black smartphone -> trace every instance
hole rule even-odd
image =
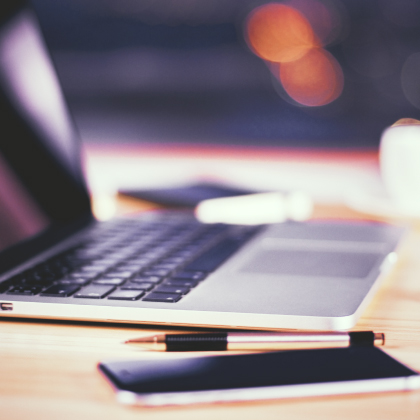
[[[122,403],[133,405],[158,406],[231,401],[244,401],[311,396],[332,395],[386,391],[409,390],[420,388],[420,375],[394,359],[377,347],[359,347],[288,351],[239,355],[213,356],[178,358],[150,359],[99,363],[98,367],[116,391],[118,400]]]

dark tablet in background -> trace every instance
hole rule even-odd
[[[178,187],[170,188],[135,190],[120,190],[119,194],[147,201],[167,207],[176,208],[195,208],[198,203],[206,199],[237,196],[249,194],[257,192],[228,186],[209,183],[197,183]]]

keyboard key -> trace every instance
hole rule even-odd
[[[208,274],[200,271],[183,271],[174,274],[170,277],[173,278],[187,280],[196,280],[198,281],[204,279],[207,275]]]
[[[141,258],[147,259],[150,263],[151,262],[155,261],[162,257],[165,252],[164,251],[159,249],[160,250],[155,250],[144,252],[146,253],[142,253],[138,256]]]
[[[100,278],[93,280],[92,284],[109,285],[113,285],[118,286],[125,282],[127,280],[123,278]]]
[[[55,284],[64,284],[62,285],[70,284],[83,286],[89,283],[92,280],[89,278],[68,278],[66,277],[55,282]]]
[[[133,272],[129,271],[116,271],[112,270],[112,271],[106,273],[101,277],[114,278],[118,278],[125,279],[130,278],[133,274]]]
[[[42,289],[42,287],[36,286],[31,287],[19,286],[13,286],[8,292],[7,290],[7,294],[22,295],[34,295],[39,294]]]
[[[104,270],[115,265],[117,261],[111,259],[107,259],[103,258],[105,259],[100,259],[90,262],[89,266],[93,267],[97,267],[98,269],[102,268]]]
[[[66,277],[70,278],[79,279],[79,278],[86,279],[90,280],[98,276],[97,275],[96,273],[78,272],[79,271],[71,273]]]
[[[89,285],[82,289],[73,296],[76,298],[86,298],[99,299],[103,298],[116,288],[114,287],[116,286],[96,285]]]
[[[130,282],[138,283],[142,283],[146,282],[148,283],[152,283],[156,284],[161,282],[163,278],[158,276],[149,276],[141,275],[137,275],[131,278],[130,277]]]
[[[196,255],[198,251],[197,249],[191,250],[187,250],[183,249],[172,254],[170,255],[174,258],[181,259],[182,261],[186,261]]]
[[[126,260],[127,261],[122,262],[121,265],[125,265],[125,264],[129,265],[130,264],[146,266],[150,264],[155,259],[150,257],[149,257],[142,255],[140,256],[135,256]]]
[[[179,266],[179,263],[157,263],[150,267],[150,270],[167,270],[171,271],[175,269],[175,268]]]
[[[87,265],[89,266],[83,266],[78,269],[82,272],[94,274],[98,275],[106,270],[106,268],[102,266],[93,266]]]
[[[155,287],[155,284],[149,283],[127,283],[120,287],[121,290],[141,290],[148,291]]]
[[[192,280],[172,279],[166,279],[162,284],[167,285],[165,286],[184,287],[192,288],[196,286],[200,282],[193,280]]]
[[[13,284],[17,286],[28,287],[42,287],[40,288],[46,287],[52,285],[53,282],[54,281],[48,278],[45,279],[26,276],[24,277],[16,278],[13,282]]]
[[[188,287],[183,286],[175,287],[177,286],[159,285],[154,291],[154,292],[159,293],[173,293],[185,295],[186,294],[190,291],[190,288]]]
[[[49,270],[45,267],[40,267],[38,266],[30,270],[25,273],[24,277],[34,279],[40,280],[43,279],[51,279],[55,278],[57,274],[54,273]]]
[[[131,256],[132,255],[132,251],[130,250],[119,250],[119,246],[117,245],[115,250],[108,256],[113,259],[123,260]]]
[[[143,291],[135,290],[118,290],[111,293],[108,297],[108,299],[117,300],[128,300],[132,301],[140,299],[144,294],[144,292]]]
[[[158,302],[165,302],[172,303],[176,302],[180,300],[182,296],[181,294],[169,293],[158,293],[152,292],[142,299],[143,301]]]
[[[60,297],[67,297],[75,293],[80,287],[81,286],[73,285],[66,285],[58,284],[52,286],[40,294],[41,296]]]
[[[174,257],[170,256],[160,261],[161,264],[165,264],[166,263],[171,264],[175,264],[177,265],[182,263],[186,260],[182,257]]]
[[[143,272],[142,274],[148,276],[157,276],[164,277],[169,275],[172,271],[171,269],[151,269]]]
[[[123,271],[128,271],[133,273],[144,269],[147,268],[148,264],[142,264],[126,263],[128,264],[123,264],[113,269],[115,273],[116,272]]]
[[[119,261],[118,259],[114,259],[106,257],[106,258],[95,260],[91,263],[96,266],[111,267],[118,263]]]

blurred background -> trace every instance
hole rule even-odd
[[[71,108],[83,138],[89,142],[129,142],[158,144],[199,143],[289,147],[350,148],[376,148],[383,129],[402,117],[420,118],[420,2],[412,0],[293,0],[277,3],[252,0],[33,0]]]

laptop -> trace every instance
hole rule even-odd
[[[183,212],[149,212],[139,216],[105,222],[97,222],[92,215],[89,198],[82,172],[77,134],[67,109],[60,85],[33,11],[24,1],[3,1],[0,7],[0,109],[3,135],[0,144],[0,316],[11,317],[99,321],[144,324],[229,328],[344,330],[353,326],[396,259],[395,249],[404,231],[399,227],[375,223],[325,222],[290,223],[262,226],[233,226],[221,224],[200,224],[191,214]]]

